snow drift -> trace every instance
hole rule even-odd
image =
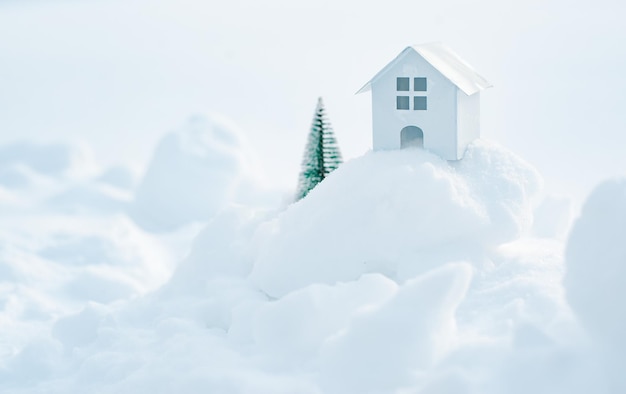
[[[601,357],[608,375],[608,381],[611,393],[626,392],[626,378],[623,372],[626,350],[626,311],[620,304],[626,297],[626,288],[623,283],[626,275],[626,179],[608,181],[598,186],[592,193],[585,204],[580,217],[573,227],[567,246],[567,272],[565,279],[568,300],[583,325],[595,343],[601,350]]]
[[[279,214],[234,204],[221,206],[233,197],[238,155],[227,134],[216,137],[204,128],[172,137],[164,155],[180,159],[179,167],[154,163],[144,178],[136,201],[147,204],[137,220],[153,220],[154,230],[172,229],[189,221],[210,219],[172,275],[171,256],[191,227],[164,234],[142,231],[120,211],[104,218],[108,202],[80,194],[78,200],[105,207],[99,211],[58,211],[2,218],[7,227],[0,230],[0,391],[22,393],[137,393],[170,392],[201,393],[413,393],[427,394],[622,393],[623,315],[610,306],[621,293],[619,285],[626,250],[620,237],[624,232],[626,205],[624,180],[609,182],[594,192],[572,232],[567,249],[567,276],[563,287],[564,262],[562,241],[527,237],[532,221],[532,201],[541,186],[541,179],[528,164],[500,147],[479,141],[471,146],[462,162],[448,163],[422,150],[372,153],[344,164],[301,201]],[[132,173],[118,168],[92,180],[91,184],[126,192],[133,184]],[[567,209],[552,210],[548,202],[543,223],[535,224],[534,233],[559,234]],[[204,177],[214,180],[213,199],[204,200],[184,193],[210,193]],[[165,180],[178,186],[165,201]],[[60,205],[49,203],[40,209],[58,210]],[[70,187],[66,202],[77,193]]]
[[[246,166],[241,138],[234,129],[216,120],[197,116],[192,118],[181,130],[167,134],[159,143],[146,172],[137,189],[134,202],[130,209],[131,216],[143,227],[151,231],[168,231],[192,222],[208,220],[231,200]]]
[[[295,289],[314,283],[331,283],[356,279],[366,272],[381,272],[391,277],[403,280],[449,261],[465,261],[483,248],[515,239],[532,223],[531,199],[540,189],[541,182],[537,173],[524,161],[497,147],[483,142],[478,142],[469,148],[464,160],[450,164],[423,150],[410,150],[372,153],[346,163],[328,177],[305,198],[291,207],[275,220],[265,225],[257,241],[261,245],[251,278],[270,296],[279,297]]]

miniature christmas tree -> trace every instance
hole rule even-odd
[[[321,96],[316,108],[302,163],[302,169],[299,178],[299,184],[295,200],[299,200],[304,197],[319,183],[324,179],[342,163],[342,157],[330,123],[327,117]]]

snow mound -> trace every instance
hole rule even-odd
[[[626,378],[623,374],[624,355],[626,351],[626,340],[623,335],[626,330],[626,312],[619,304],[626,296],[626,288],[623,281],[626,276],[626,179],[608,181],[598,186],[592,193],[583,207],[581,215],[573,227],[568,242],[566,254],[567,263],[566,274],[564,282],[569,302],[589,334],[604,353],[603,357],[611,376],[612,392],[626,392]]]
[[[215,216],[195,238],[190,253],[177,267],[165,290],[177,294],[201,294],[208,280],[222,276],[233,276],[242,278],[247,276],[251,269],[253,259],[249,254],[249,245],[256,229],[261,221],[265,219],[265,215],[249,208],[238,206],[232,206],[225,209]]]
[[[295,291],[276,301],[262,305],[252,318],[253,335],[254,341],[262,351],[271,352],[287,365],[309,359],[317,355],[328,339],[345,328],[355,314],[378,306],[397,294],[398,284],[379,274],[367,274],[353,282],[343,283],[333,286],[317,284]],[[277,327],[276,322],[282,322]]]
[[[480,141],[470,146],[463,161],[449,163],[423,150],[408,150],[388,152],[374,152],[344,164],[327,178],[304,199],[291,206],[275,220],[265,224],[257,234],[256,243],[260,245],[250,279],[270,296],[277,297],[310,284],[354,280],[364,273],[377,272],[402,280],[448,262],[463,261],[483,248],[515,239],[532,224],[531,198],[540,190],[541,181],[534,169],[513,154],[499,147]]]
[[[566,303],[563,285],[563,244],[558,240],[523,237],[533,221],[530,201],[542,185],[533,168],[502,148],[480,141],[470,147],[464,161],[449,163],[420,150],[372,153],[344,164],[303,200],[278,213],[232,204],[211,216],[201,233],[192,225],[164,234],[147,233],[122,214],[107,219],[97,210],[80,210],[80,215],[35,215],[3,217],[7,225],[0,233],[0,322],[0,391],[32,393],[129,393],[160,392],[169,387],[185,393],[487,393],[609,393],[601,384],[605,370],[594,363],[594,352],[579,348],[578,328]],[[574,300],[576,291],[594,295],[582,282],[585,275],[601,283],[600,278],[573,268],[590,266],[574,251],[567,293],[582,321],[594,306],[610,303],[608,294],[581,308]],[[623,216],[606,216],[597,227],[583,225],[585,236],[602,238],[604,230],[623,235]],[[128,192],[123,171],[86,183],[96,191]],[[197,236],[189,255],[175,269],[171,263],[192,233]],[[606,192],[606,209],[623,209],[617,194],[624,192],[622,184]],[[621,350],[601,357],[610,365],[621,366]],[[93,195],[78,200],[62,200],[71,206],[87,206]],[[551,231],[561,215],[548,215],[546,229]],[[570,249],[579,247],[592,240],[572,238]],[[597,316],[611,323],[610,308]]]
[[[467,291],[472,271],[468,264],[446,265],[425,275],[408,281],[387,301],[377,306],[364,311],[353,318],[347,329],[327,342],[321,352],[321,384],[327,393],[369,392],[378,393],[395,392],[399,389],[414,384],[415,370],[427,369],[440,359],[447,349],[455,332],[455,310]]]
[[[181,130],[165,135],[159,143],[146,172],[137,189],[134,202],[130,209],[131,216],[143,227],[151,231],[168,231],[195,221],[205,221],[209,219],[230,200],[239,179],[246,167],[241,138],[232,128],[219,121],[196,116],[192,118]]]

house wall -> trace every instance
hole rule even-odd
[[[372,82],[373,150],[400,149],[400,134],[402,129],[407,126],[416,126],[422,129],[424,136],[424,148],[429,150],[446,159],[452,160],[459,159],[456,134],[457,130],[457,92],[458,88],[442,75],[415,51],[408,51],[405,55],[397,59],[385,73]],[[413,77],[427,77],[427,92],[397,92],[396,87],[396,77],[411,77],[411,90]],[[411,96],[409,110],[396,110],[396,96]],[[414,110],[412,97],[425,95],[427,99],[427,110]]]
[[[457,106],[458,110],[457,115],[458,138],[457,155],[458,159],[462,158],[466,149],[468,144],[480,137],[480,93],[476,93],[470,96],[467,95],[459,89],[457,92]]]

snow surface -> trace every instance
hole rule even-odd
[[[312,192],[312,196],[296,204],[262,229],[258,242],[262,244],[251,277],[268,295],[277,297],[309,284],[354,280],[366,272],[381,272],[402,281],[448,261],[462,261],[473,255],[481,262],[483,249],[517,238],[531,223],[531,197],[538,191],[541,181],[533,169],[519,159],[483,143],[473,147],[466,155],[466,159],[452,165],[425,151],[417,150],[372,153],[343,165],[341,171],[332,174]]]
[[[139,185],[130,211],[133,218],[146,229],[154,231],[171,230],[194,221],[209,219],[231,199],[238,176],[242,173],[245,159],[242,154],[242,144],[238,135],[220,124],[197,116],[190,119],[188,123],[179,131],[170,133],[160,140],[145,175]]]
[[[462,162],[449,163],[421,150],[371,153],[342,165],[304,199],[280,212],[262,208],[270,197],[251,180],[235,130],[210,120],[194,120],[180,131],[164,137],[145,176],[139,180],[124,166],[80,172],[72,163],[47,172],[30,163],[28,148],[8,156],[1,168],[25,168],[26,182],[4,182],[0,201],[0,393],[468,393],[621,393],[626,386],[620,366],[624,364],[624,317],[619,307],[621,275],[626,258],[626,180],[603,183],[591,196],[565,245],[561,232],[568,215],[567,203],[548,199],[538,208],[542,222],[533,222],[533,212],[541,197],[542,178],[523,160],[495,144],[479,141],[470,146]]]
[[[583,208],[581,217],[575,225],[571,233],[567,249],[567,274],[564,281],[567,292],[567,299],[591,337],[602,350],[602,361],[606,369],[611,392],[626,392],[626,376],[623,372],[626,350],[626,340],[623,335],[626,330],[626,311],[617,304],[626,298],[626,289],[624,285],[626,274],[626,246],[624,242],[626,231],[626,179],[608,181],[598,186],[592,193]]]

